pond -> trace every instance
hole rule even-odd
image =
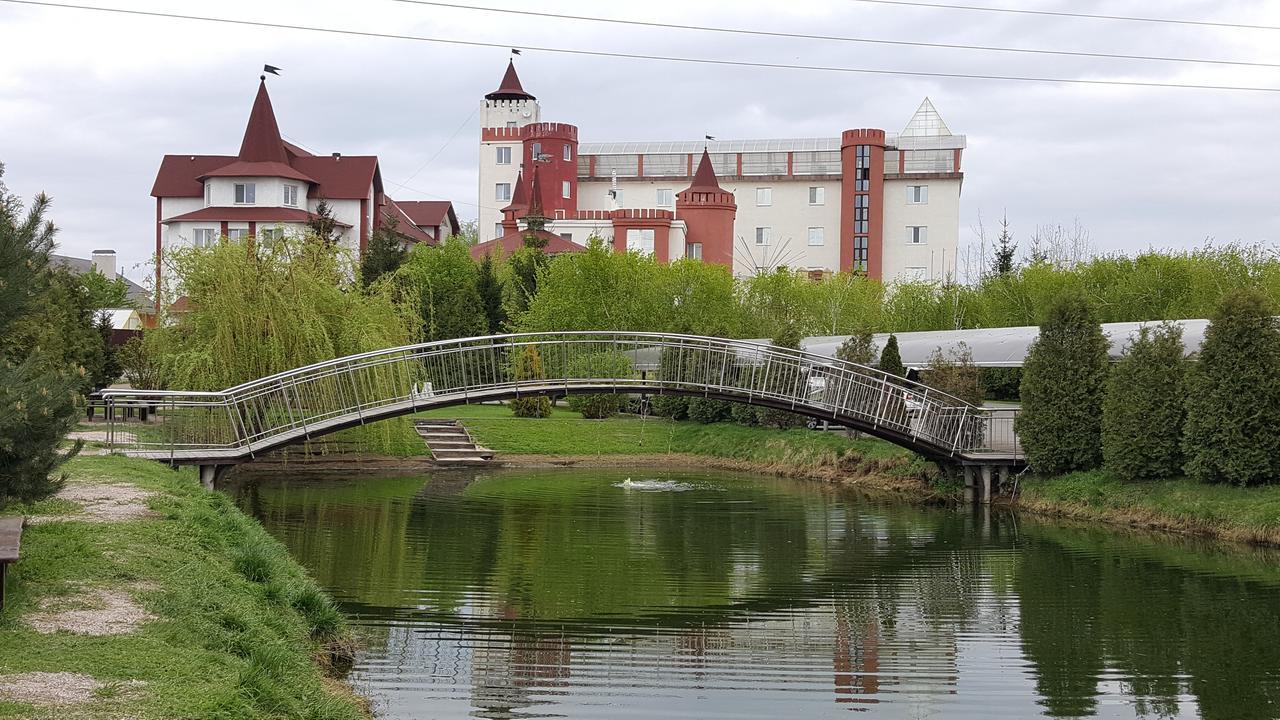
[[[1280,560],[1273,552],[1165,536],[1057,523],[982,509],[923,508],[864,496],[832,485],[717,472],[665,472],[641,469],[505,469],[440,472],[428,477],[269,477],[240,482],[231,489],[240,504],[282,540],[355,621],[365,645],[351,678],[384,718],[559,717],[836,718],[858,711],[885,718],[1272,718],[1280,716]]]

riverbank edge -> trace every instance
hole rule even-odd
[[[115,519],[95,516],[92,507],[58,496],[25,506],[9,507],[0,515],[25,517],[21,557],[9,572],[8,597],[0,622],[0,674],[70,672],[101,678],[110,691],[84,709],[96,714],[99,702],[140,702],[117,708],[130,718],[168,717],[180,710],[231,714],[242,717],[275,716],[276,711],[289,706],[312,718],[373,719],[372,704],[344,679],[358,646],[344,615],[284,546],[222,493],[204,490],[191,469],[174,471],[156,462],[107,455],[77,457],[64,466],[66,489],[107,486],[137,490],[145,498],[136,515]],[[92,635],[70,628],[49,636],[32,630],[32,617],[101,589],[118,588],[125,579],[147,620],[127,634]],[[81,707],[59,705],[49,708],[12,696],[0,698],[0,709],[30,708],[31,717],[62,717],[59,712],[81,712]],[[132,684],[155,687],[153,696],[114,691]],[[158,676],[125,679],[135,666],[150,671],[159,665]],[[24,650],[26,657],[9,654],[4,648]],[[154,541],[167,539],[172,547],[158,548]],[[195,667],[206,673],[180,678]]]

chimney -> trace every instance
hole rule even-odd
[[[339,152],[335,152],[331,154],[333,155],[332,156],[335,161],[340,161],[341,159],[341,153]]]
[[[108,249],[102,250],[94,250],[91,255],[92,267],[103,275],[108,280],[115,280],[117,276],[116,269],[116,254],[114,250]]]

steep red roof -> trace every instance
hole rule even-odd
[[[525,99],[532,100],[537,99],[525,91],[522,86],[515,69],[513,61],[509,61],[509,64],[498,89],[486,95],[486,99],[497,100]]]
[[[270,223],[304,223],[318,216],[299,208],[248,206],[211,206],[162,220],[164,224],[187,221],[214,221]],[[336,221],[338,226],[349,227],[351,225]]]
[[[528,197],[528,190],[524,180],[522,171],[519,171],[509,205],[502,209],[505,212],[510,210],[515,211],[519,214],[528,208],[529,204]]]
[[[538,166],[536,160],[531,173],[531,179],[529,187],[529,195],[528,208],[524,217],[535,217],[540,218],[545,217],[542,202],[541,191],[541,187],[538,176]]]
[[[707,192],[719,192],[723,190],[719,185],[708,151],[704,148],[704,152],[700,160],[691,185],[686,191]]]
[[[507,257],[524,247],[524,238],[528,231],[513,231],[493,240],[477,244],[470,249],[473,259],[481,260],[486,255],[497,252],[503,257]],[[565,239],[549,231],[535,231],[535,235],[545,240],[546,244],[542,251],[548,255],[587,251],[586,247]]]
[[[395,232],[410,241],[433,245],[437,244],[437,240],[423,230],[419,229],[417,225],[426,223],[416,223],[405,210],[406,203],[397,202],[387,197],[387,203],[382,209],[384,219],[389,221],[394,220],[396,224]]]
[[[377,191],[383,190],[377,156],[348,156],[344,155],[336,158],[332,156],[315,156],[295,158],[291,165],[296,169],[315,179],[319,186],[312,196],[332,199],[361,199],[369,196],[371,186]]]
[[[271,161],[253,162],[237,161],[207,172],[195,179],[200,180],[210,177],[277,177],[297,180],[316,184],[315,180],[287,164]]]
[[[446,200],[436,201],[395,201],[402,211],[412,220],[413,224],[420,226],[438,226],[447,229],[446,235],[456,234],[459,229],[455,213],[451,202]]]
[[[264,78],[260,84],[251,112],[238,156],[240,160],[248,162],[271,162],[287,164],[289,160],[277,123],[266,87]]]

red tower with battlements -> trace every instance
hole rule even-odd
[[[531,174],[534,162],[538,167],[541,205],[547,217],[553,220],[572,216],[577,211],[577,188],[578,130],[576,126],[562,123],[538,122],[522,127],[523,159],[524,172]]]
[[[701,258],[705,262],[723,265],[733,271],[734,253],[734,228],[737,206],[733,193],[721,189],[708,152],[704,149],[691,185],[676,195],[676,217],[686,223],[686,257]]]

